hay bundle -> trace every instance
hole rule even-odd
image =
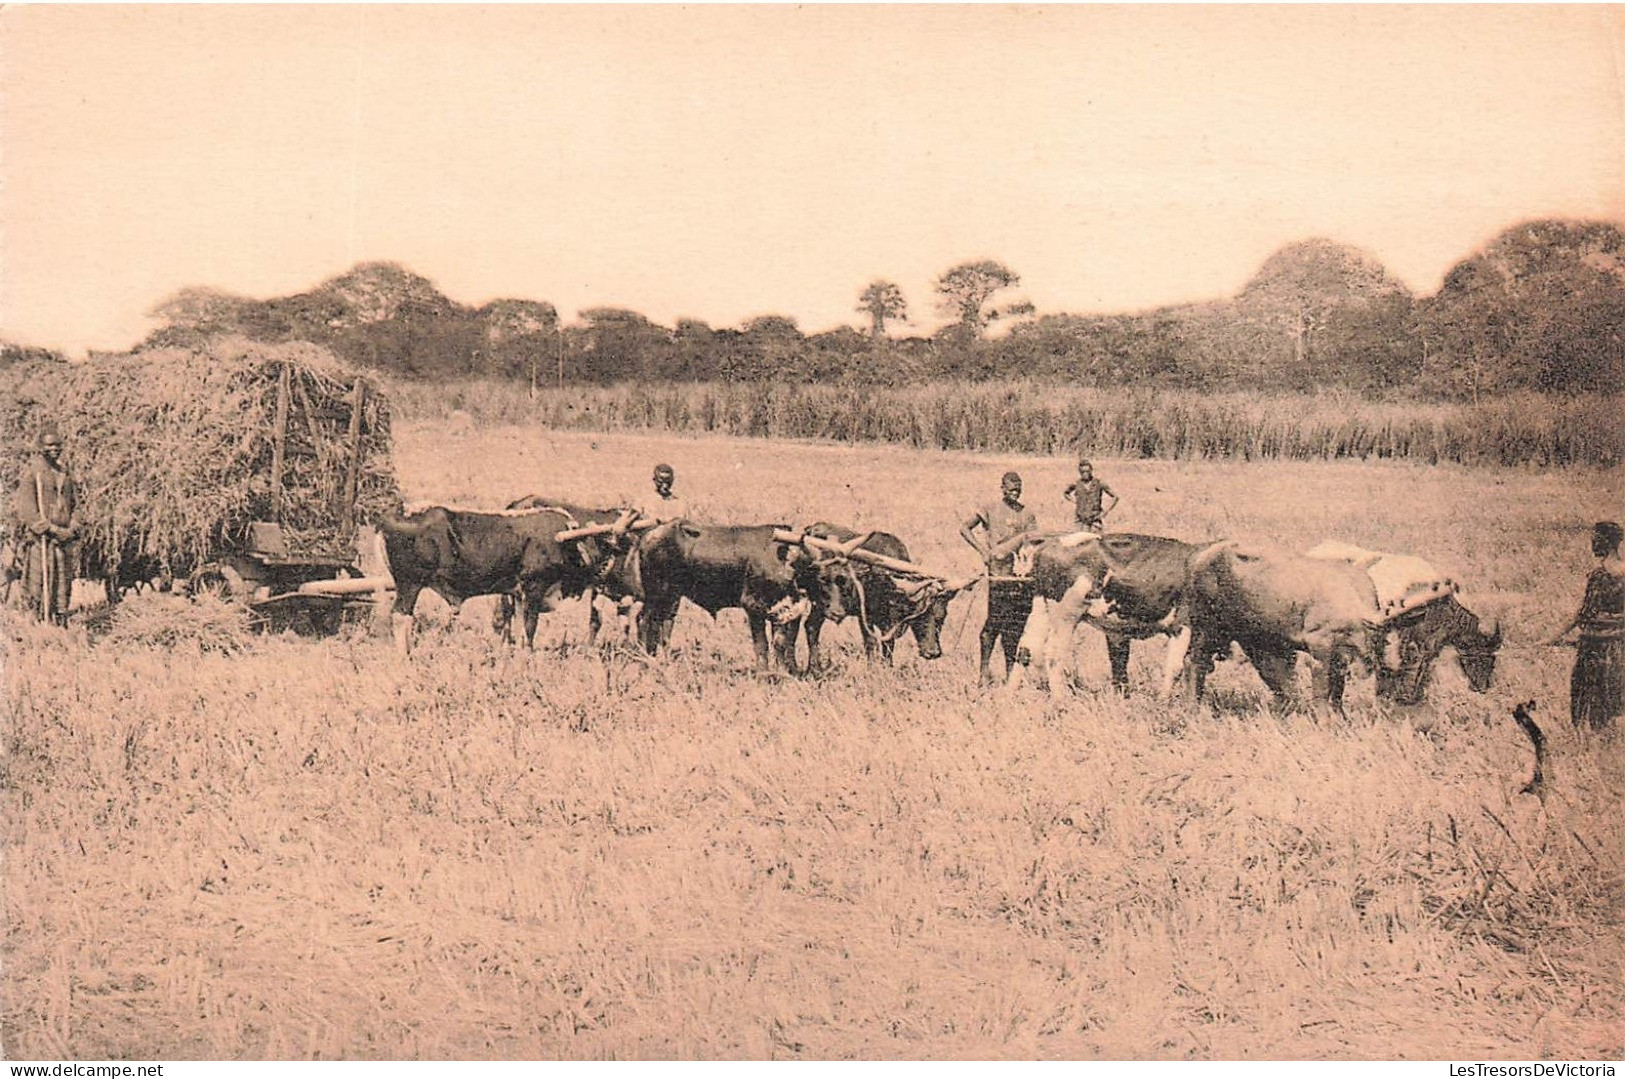
[[[249,649],[252,632],[250,610],[245,606],[204,595],[191,600],[172,595],[157,595],[147,602],[122,604],[112,608],[104,643],[116,646],[138,645],[172,651],[182,647],[194,647],[199,651],[233,655]]]
[[[11,487],[42,423],[56,421],[66,439],[65,460],[78,485],[87,572],[127,581],[160,572],[180,576],[242,543],[248,521],[273,519],[275,432],[284,368],[287,400],[279,516],[293,554],[349,550],[355,523],[373,519],[399,501],[391,462],[388,402],[375,382],[365,378],[355,463],[355,515],[348,513],[346,484],[352,465],[351,416],[357,373],[318,346],[301,343],[274,345],[222,337],[195,349],[160,350],[99,358],[82,364],[24,363],[0,371],[0,445],[14,464],[5,477],[8,515]]]

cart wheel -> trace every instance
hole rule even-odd
[[[250,591],[240,573],[229,565],[217,564],[204,567],[194,573],[188,584],[188,593],[193,596],[209,595],[221,600],[234,599],[245,602]]]

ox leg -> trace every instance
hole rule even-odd
[[[414,627],[414,611],[421,591],[420,587],[398,588],[393,607],[391,620],[393,637],[399,654],[403,656],[410,656]]]
[[[1175,682],[1185,668],[1192,641],[1192,629],[1188,626],[1184,626],[1174,635],[1170,637],[1164,659],[1162,679],[1159,691],[1161,698],[1165,700],[1173,698]]]
[[[878,645],[882,661],[887,666],[892,666],[894,662],[895,639],[880,641]],[[866,658],[873,660],[875,646],[871,635],[865,635]]]
[[[414,623],[414,616],[410,614],[403,614],[393,611],[391,616],[393,637],[399,654],[403,656],[409,656],[411,652]]]
[[[1272,694],[1274,706],[1278,711],[1289,707],[1294,700],[1295,666],[1296,653],[1291,650],[1267,647],[1256,644],[1242,643],[1243,650]]]
[[[1341,651],[1334,651],[1324,658],[1323,668],[1317,668],[1316,673],[1317,688],[1323,689],[1324,697],[1339,714],[1343,713],[1343,698],[1346,686],[1348,659]]]
[[[763,612],[750,611],[746,614],[759,670],[766,670],[770,666],[767,623],[767,618]]]
[[[680,599],[661,598],[651,598],[646,602],[641,616],[639,628],[644,650],[655,656],[669,647],[672,626],[675,620]]]
[[[512,592],[501,595],[492,615],[492,629],[507,645],[514,644],[513,623],[516,613],[516,600]]]
[[[870,627],[863,620],[859,618],[859,627],[866,661],[873,662],[878,648],[882,652],[886,662],[890,664],[891,656],[890,645],[894,642],[880,642]]]
[[[1043,651],[1045,676],[1039,678],[1053,691],[1057,673],[1071,674],[1076,632],[1088,609],[1090,594],[1095,586],[1092,578],[1086,575],[1078,578],[1066,591],[1049,612],[1047,638]],[[1126,678],[1127,643],[1125,639],[1123,651]],[[1116,662],[1114,657],[1113,664],[1115,672]]]
[[[1131,645],[1131,638],[1126,635],[1118,633],[1106,633],[1106,640],[1111,672],[1111,683],[1113,688],[1126,695],[1129,687],[1128,678],[1128,668]]]
[[[826,619],[822,611],[815,606],[803,621],[808,649],[807,672],[812,673],[821,672],[828,666],[820,651],[821,630]]]
[[[801,634],[802,620],[796,619],[780,625],[775,625],[771,631],[774,645],[774,651],[780,664],[786,672],[795,674],[811,671],[815,658],[813,650],[809,646],[809,660],[806,668],[800,668],[797,659],[797,644]]]
[[[1041,596],[1035,596],[1033,606],[1023,630],[1018,649],[1018,660],[1025,664],[1042,662],[1048,631],[1048,622],[1047,601]]]
[[[598,593],[591,587],[587,587],[582,594],[582,598],[586,605],[588,614],[587,640],[589,647],[596,646],[602,626],[602,619],[596,603]]]
[[[1227,649],[1230,642],[1204,633],[1193,633],[1186,652],[1187,670],[1187,698],[1193,702],[1201,702],[1207,679],[1215,668],[1217,656]]]
[[[534,650],[534,639],[538,625],[540,614],[545,606],[545,597],[528,589],[523,593],[523,620],[525,645],[528,650]]]

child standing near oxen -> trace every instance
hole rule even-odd
[[[1080,457],[1078,464],[1078,479],[1064,490],[1063,498],[1074,503],[1075,522],[1080,530],[1098,533],[1103,531],[1103,518],[1119,503],[1120,498],[1110,486],[1094,475],[1092,463],[1087,457]]]

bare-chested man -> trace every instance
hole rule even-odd
[[[1031,581],[1014,576],[1017,552],[1038,528],[1033,512],[1021,503],[1022,481],[1018,473],[1008,471],[1001,480],[1002,500],[977,509],[962,525],[960,534],[981,556],[989,576],[988,615],[980,635],[980,678],[984,685],[993,682],[990,662],[995,643],[1001,642],[1006,662],[1005,679],[1015,666],[1018,645],[1032,606]]]

